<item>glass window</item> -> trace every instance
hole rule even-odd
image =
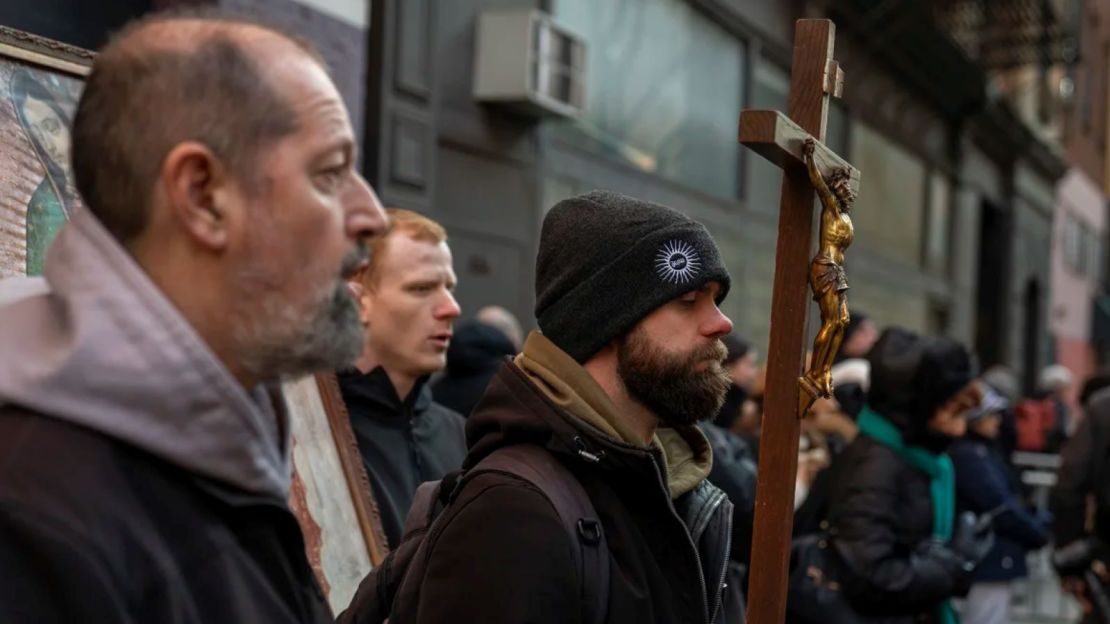
[[[850,161],[849,146],[849,117],[846,109],[840,100],[830,98],[830,103],[828,111],[825,142],[828,147],[843,158]]]
[[[1100,281],[1102,272],[1101,268],[1102,248],[1099,238],[1096,232],[1090,229],[1086,229],[1084,233],[1086,238],[1085,250],[1087,253],[1085,274],[1093,281]]]
[[[745,155],[745,179],[747,186],[747,202],[750,209],[773,213],[778,213],[781,182],[781,170],[776,166],[754,152],[748,151]],[[752,98],[749,107],[757,109],[773,109],[787,112],[789,100],[789,75],[786,70],[767,62],[760,61],[753,72]]]
[[[1062,236],[1062,248],[1064,260],[1067,266],[1071,269],[1073,273],[1082,274],[1083,270],[1083,254],[1082,233],[1078,221],[1070,212],[1065,214]]]
[[[640,168],[719,196],[734,197],[738,194],[738,159],[737,124],[741,106],[746,47],[740,41],[685,3],[672,0],[557,0],[553,5],[556,22],[586,39],[586,101],[582,117],[561,132],[568,139],[587,142],[592,148],[613,155]]]
[[[851,161],[862,173],[860,191],[852,210],[852,217],[856,232],[855,244],[864,245],[888,257],[913,266],[921,266],[925,241],[926,189],[929,181],[925,164],[921,159],[861,121],[851,124]]]
[[[942,275],[947,273],[950,244],[950,183],[943,175],[933,174],[930,181],[928,220],[926,234],[924,262],[926,270],[935,274]]]

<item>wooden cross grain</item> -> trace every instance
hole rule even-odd
[[[820,142],[825,134],[829,96],[840,96],[844,74],[832,56],[836,28],[830,20],[803,19],[796,22],[788,117],[777,111],[745,110],[740,115],[739,141],[783,169],[772,305],[771,325],[760,449],[747,622],[754,624],[778,624],[785,618],[800,426],[798,381],[804,362],[806,317],[810,300],[807,286],[815,194],[803,160],[802,147],[808,137],[815,140],[814,162],[826,179],[835,168],[847,168],[852,191],[858,190],[860,173]]]

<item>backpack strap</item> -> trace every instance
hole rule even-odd
[[[387,624],[395,602],[407,574],[423,544],[426,533],[439,515],[458,475],[458,471],[447,475],[441,480],[426,482],[418,486],[404,524],[401,540],[386,556],[361,582],[347,609],[338,615],[337,624]]]
[[[438,480],[421,483],[414,494],[412,505],[406,517],[401,536],[406,536],[416,530],[427,528],[431,522],[433,513],[439,498],[442,482]]]
[[[601,624],[606,620],[609,595],[610,571],[609,553],[603,529],[595,508],[576,476],[546,449],[532,444],[518,444],[499,448],[485,458],[466,474],[466,480],[483,472],[501,472],[523,479],[539,489],[555,508],[571,541],[579,546],[575,550],[580,579],[584,623]]]
[[[427,529],[446,506],[457,485],[464,475],[463,471],[457,470],[448,473],[440,480],[424,482],[419,485],[415,493],[402,530],[402,539],[414,531]]]

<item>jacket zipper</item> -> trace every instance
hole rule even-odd
[[[405,433],[411,462],[416,473],[418,482],[423,482],[425,479],[423,467],[415,439],[413,421],[415,410],[413,406],[404,404],[402,408],[402,413],[404,417]]]
[[[684,533],[693,551],[697,565],[698,576],[701,587],[700,593],[703,604],[703,615],[706,619],[706,624],[713,624],[709,617],[709,608],[705,576],[702,567],[701,557],[695,544],[687,528]],[[668,502],[670,496],[668,488],[664,480],[659,466],[653,454],[652,457],[652,463],[656,473],[658,482],[662,486],[664,495],[668,497]],[[685,524],[674,508],[673,501],[668,506],[674,518],[685,528]]]
[[[729,558],[731,554],[731,544],[732,514],[726,514],[725,521],[725,543],[724,553],[725,551],[724,565],[721,570],[720,577],[716,587],[716,594],[717,598],[709,621],[714,622],[717,614],[723,600],[724,582],[727,574]],[[715,512],[715,508],[719,507],[724,499],[720,499],[713,505],[714,509],[711,513]]]

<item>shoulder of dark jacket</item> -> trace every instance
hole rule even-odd
[[[465,515],[468,527],[481,529],[482,536],[474,535],[464,536],[468,540],[473,539],[474,547],[479,550],[486,547],[504,547],[501,541],[506,537],[494,529],[499,526],[509,526],[516,534],[527,533],[527,541],[536,544],[553,540],[556,545],[560,541],[570,542],[553,502],[536,486],[522,477],[499,471],[483,471],[460,483],[459,488],[451,497],[449,504],[428,538],[434,541],[442,535],[455,533],[463,528],[455,520]],[[516,515],[531,517],[533,521],[524,525]],[[528,548],[530,544],[518,544],[513,548]]]

